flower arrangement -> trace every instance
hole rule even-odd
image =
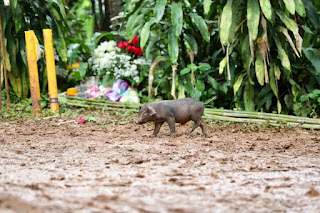
[[[139,73],[141,69],[146,69],[151,64],[146,58],[142,57],[143,52],[141,48],[137,45],[140,37],[136,36],[129,42],[126,41],[117,43],[113,40],[104,42],[99,45],[94,51],[91,58],[89,59],[89,63],[92,67],[92,69],[97,76],[102,78],[102,81],[105,86],[110,85],[115,81],[119,79],[127,80],[133,85],[138,85],[140,81],[140,77]]]

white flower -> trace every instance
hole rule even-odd
[[[116,41],[107,41],[102,43],[93,51],[92,56],[88,61],[92,67],[93,71],[98,75],[106,75],[112,78],[116,79],[120,79],[124,77],[129,78],[136,82],[140,81],[139,80],[139,70],[141,65],[145,65],[150,66],[151,62],[146,59],[141,57],[132,61],[129,55],[119,53],[121,50],[117,46]]]

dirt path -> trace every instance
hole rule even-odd
[[[216,212],[320,212],[320,131],[265,129],[256,127],[234,126],[223,127],[213,124],[208,127],[210,138],[200,138],[200,129],[191,137],[182,134],[190,127],[186,126],[177,126],[178,138],[171,138],[164,135],[169,130],[166,125],[160,131],[160,138],[148,138],[153,129],[152,125],[137,126],[131,123],[123,125],[86,123],[81,125],[56,119],[51,120],[0,122],[0,210],[10,210],[14,212]]]

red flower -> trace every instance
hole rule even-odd
[[[119,42],[117,45],[119,48],[124,49],[128,46],[128,42],[124,41],[126,42]]]
[[[136,34],[135,36],[129,44],[138,44],[139,40],[139,38]]]
[[[126,48],[129,52],[133,52],[135,47],[133,46],[127,46]]]
[[[143,50],[139,47],[136,47],[135,50],[135,52],[133,52],[137,55],[141,55],[140,56],[143,54]]]

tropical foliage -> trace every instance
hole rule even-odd
[[[27,64],[25,46],[25,38],[24,31],[30,30],[34,30],[40,44],[43,44],[43,37],[42,30],[48,28],[53,30],[54,47],[62,63],[67,63],[67,47],[65,37],[66,39],[69,29],[66,20],[67,17],[65,7],[61,0],[55,1],[49,0],[45,1],[37,0],[23,0],[19,1],[15,0],[10,2],[10,6],[4,6],[3,1],[0,1],[0,12],[2,23],[2,27],[4,39],[4,43],[6,52],[6,65],[8,72],[9,81],[16,95],[23,98],[27,97],[29,89]],[[46,88],[47,81],[44,61],[39,61],[39,77],[42,88]],[[3,62],[2,55],[1,58]]]
[[[98,72],[107,73],[107,69],[94,70],[88,62],[88,58],[96,56],[94,52],[98,45],[106,40],[120,40],[117,35],[121,36],[123,40],[131,41],[135,35],[139,35],[139,44],[129,50],[138,56],[142,53],[137,47],[141,47],[146,58],[152,62],[149,73],[145,69],[139,82],[139,90],[142,97],[170,99],[188,96],[207,101],[216,96],[218,98],[209,104],[213,107],[234,108],[250,111],[264,111],[313,116],[318,113],[317,105],[318,97],[317,90],[320,85],[320,38],[320,20],[319,16],[320,4],[318,0],[243,0],[239,1],[229,0],[186,0],[182,1],[166,0],[124,0],[123,11],[112,20],[117,20],[119,31],[95,33],[95,29],[104,30],[108,28],[102,17],[106,17],[107,11],[101,11],[102,4],[113,4],[111,0],[105,1],[96,0],[76,1],[63,1],[72,6],[69,12],[62,1],[21,0],[23,1],[11,1],[10,7],[6,7],[0,1],[0,12],[4,34],[10,83],[18,97],[28,97],[28,77],[25,50],[24,31],[33,29],[39,40],[43,44],[42,29],[49,28],[53,29],[54,41],[59,67],[65,70],[66,65],[76,64],[70,72],[74,79],[79,80]],[[39,60],[39,68],[41,87],[46,88],[46,78],[44,61]],[[308,108],[308,112],[302,113],[303,109]],[[91,9],[91,15],[87,15]]]
[[[179,98],[185,95],[206,100],[215,95],[219,97],[213,106],[221,107],[245,109],[249,111],[255,110],[292,112],[293,106],[299,96],[309,93],[320,84],[319,73],[320,66],[319,41],[319,17],[312,1],[292,0],[275,1],[271,0],[250,0],[240,1],[226,0],[214,1],[210,0],[196,1],[191,0],[179,1],[153,0],[127,1],[124,10],[127,18],[126,29],[126,36],[130,39],[139,31],[141,38],[140,44],[145,50],[147,58],[154,60],[159,56],[169,56],[170,60],[159,69],[154,82],[156,86],[154,95],[166,96],[172,99],[177,93]],[[177,75],[174,71],[177,66]]]

